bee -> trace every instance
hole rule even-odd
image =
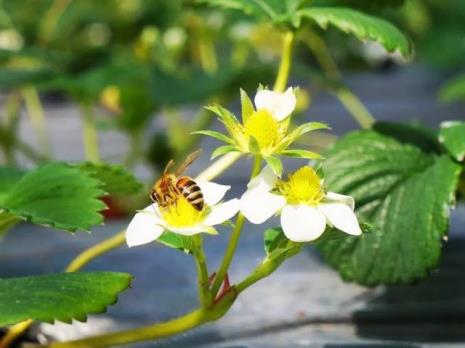
[[[200,188],[194,180],[187,176],[181,176],[188,167],[200,156],[201,149],[190,154],[174,173],[169,173],[170,168],[174,165],[174,161],[170,160],[167,164],[161,177],[154,185],[151,191],[150,198],[162,208],[164,208],[174,203],[178,197],[183,196],[196,210],[201,211],[204,207],[204,199]]]

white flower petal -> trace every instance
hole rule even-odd
[[[143,212],[136,213],[134,217],[131,221],[127,229],[126,234],[126,242],[129,247],[136,246],[149,243],[157,239],[163,232],[164,228],[160,226],[161,220],[156,212],[156,208],[153,204],[142,211]]]
[[[261,172],[248,183],[247,187],[250,189],[257,188],[261,188],[266,189],[269,191],[274,187],[278,179],[272,168],[268,165],[263,168]]]
[[[350,196],[348,196],[332,192],[327,192],[325,199],[325,203],[340,203],[344,204],[348,206],[353,210],[354,210],[355,204],[354,199]]]
[[[187,236],[190,236],[195,235],[201,233],[217,234],[216,230],[214,228],[203,223],[195,225],[186,227],[179,227],[167,226],[167,229],[172,232],[175,233]]]
[[[281,224],[283,231],[287,238],[295,242],[306,242],[315,240],[322,235],[325,230],[326,224],[326,218],[320,211],[307,205],[286,205],[281,212]]]
[[[195,181],[201,190],[203,195],[204,201],[208,206],[212,206],[218,203],[224,197],[226,193],[231,187],[227,185],[222,185],[212,182],[201,180],[197,180]]]
[[[270,112],[277,121],[281,121],[291,114],[294,110],[296,106],[296,97],[291,86],[284,93],[267,90],[258,91],[255,97],[255,105],[257,110],[264,109]]]
[[[210,212],[206,218],[203,223],[210,226],[220,224],[230,219],[235,215],[236,215],[239,210],[239,199],[233,199],[226,202],[217,205],[212,207]]]
[[[257,187],[246,191],[241,198],[240,203],[240,209],[243,215],[253,224],[261,224],[272,216],[284,206],[286,202],[285,198],[282,196],[270,193],[269,190],[261,187]]]
[[[356,216],[350,207],[345,204],[341,203],[325,203],[319,205],[318,208],[327,218],[328,220],[333,226],[342,231],[352,235],[359,235],[362,233]]]

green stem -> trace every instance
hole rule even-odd
[[[39,38],[42,44],[47,45],[50,41],[59,19],[66,9],[71,4],[72,0],[55,0],[51,5],[48,10],[45,14],[41,21],[41,24],[39,28]]]
[[[366,129],[370,128],[376,121],[375,119],[356,95],[349,89],[345,87],[340,87],[342,88],[337,89],[335,93],[338,98],[355,120],[362,128]]]
[[[91,347],[95,348],[112,346],[147,340],[153,340],[169,336],[189,330],[202,324],[208,320],[203,309],[198,309],[181,317],[169,321],[135,329],[128,330],[92,337],[74,341],[52,343],[47,347],[52,348],[87,348]]]
[[[46,124],[45,120],[43,107],[38,93],[36,88],[32,86],[28,86],[22,90],[22,94],[24,99],[26,108],[33,127],[35,129],[40,149],[47,157],[51,157],[51,147],[48,133],[46,128]]]
[[[280,92],[284,91],[287,85],[291,68],[292,62],[293,48],[295,39],[295,35],[293,31],[289,31],[284,34],[281,60],[277,76],[274,87],[274,91],[280,91]]]
[[[215,297],[224,281],[226,275],[233,258],[235,252],[237,247],[238,243],[245,221],[245,217],[240,213],[237,218],[234,229],[231,234],[227,248],[222,261],[218,270],[214,281],[212,287],[211,292],[214,298]],[[260,172],[262,160],[261,156],[256,156],[254,162],[252,169],[251,175],[251,179],[255,177]]]
[[[235,287],[238,295],[246,289],[255,283],[264,278],[265,278],[275,271],[284,261],[300,252],[302,248],[302,243],[295,243],[288,241],[288,248],[279,255],[274,257],[269,255],[262,263],[257,266],[253,272],[242,281],[238,284]]]
[[[343,85],[341,74],[324,41],[317,34],[308,29],[302,37],[312,52],[327,78],[336,83],[338,86],[334,91],[336,96],[354,119],[362,128],[370,128],[376,121],[374,117],[363,104],[357,96],[347,87]]]
[[[76,257],[66,268],[65,272],[74,272],[81,269],[90,262],[94,259],[101,255],[106,253],[119,247],[125,242],[125,236],[126,230],[124,229],[110,238],[106,239],[99,243],[85,250]]]
[[[130,148],[126,155],[125,164],[127,168],[132,169],[134,166],[136,164],[143,154],[143,138],[140,130],[136,130],[136,131],[130,133],[129,136],[130,144]]]
[[[211,304],[211,295],[209,289],[209,277],[205,254],[204,255],[202,237],[200,234],[193,237],[196,244],[196,247],[193,253],[196,265],[198,277],[198,285],[200,301],[202,308],[208,308]]]
[[[220,175],[237,161],[242,155],[242,153],[236,152],[232,152],[225,155],[219,159],[207,168],[196,177],[197,180],[204,180],[209,181],[219,176]]]
[[[216,55],[215,48],[211,39],[204,35],[198,39],[198,45],[200,60],[202,68],[205,72],[210,74],[215,73],[218,69],[218,64]]]
[[[98,136],[97,130],[95,125],[95,121],[92,104],[86,102],[82,102],[81,104],[83,124],[83,142],[84,146],[85,158],[88,161],[96,163],[100,162],[100,156]]]
[[[10,166],[16,166],[17,164],[15,154],[14,152],[17,139],[17,133],[19,120],[20,102],[21,99],[19,94],[14,91],[8,97],[5,104],[5,114],[4,112],[5,119],[3,123],[4,124],[0,124],[0,144],[4,153],[5,163]]]

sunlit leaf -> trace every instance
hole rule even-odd
[[[53,274],[25,277],[0,279],[0,326],[11,325],[29,319],[51,323],[56,320],[69,323],[73,320],[86,321],[87,315],[104,312],[108,306],[114,304],[117,300],[117,295],[129,287],[132,279],[131,275],[123,273],[97,272],[86,273],[73,273]]]
[[[104,193],[101,182],[89,176],[78,169],[64,164],[52,163],[43,166],[24,175],[12,188],[7,195],[0,197],[0,209],[37,224],[45,225],[73,232],[77,230],[88,230],[93,226],[102,223],[103,219],[100,213],[105,207],[104,203],[99,199]]]

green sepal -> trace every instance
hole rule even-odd
[[[289,149],[281,152],[280,154],[284,156],[296,158],[300,158],[312,160],[320,160],[325,158],[319,154],[318,153],[306,150],[298,149]]]
[[[195,244],[194,240],[192,236],[185,236],[175,233],[168,231],[164,231],[163,233],[156,241],[162,244],[171,248],[179,250],[187,254],[192,254]]]
[[[190,134],[196,134],[208,136],[231,145],[233,145],[235,144],[234,140],[220,132],[211,130],[201,130],[199,131],[193,132]]]
[[[254,106],[252,102],[246,92],[242,89],[240,89],[241,100],[242,118],[243,123],[245,124],[250,116],[255,112]]]
[[[233,145],[224,145],[219,147],[214,150],[211,156],[211,160],[212,160],[218,157],[231,152],[239,152],[237,146]]]
[[[300,125],[296,128],[287,135],[283,140],[279,146],[278,150],[281,151],[286,149],[297,139],[306,133],[318,130],[325,129],[330,129],[330,127],[326,124],[318,122],[311,122]]]
[[[281,177],[283,170],[283,166],[281,161],[278,157],[272,156],[268,156],[264,158],[267,163],[272,169],[276,176]]]

